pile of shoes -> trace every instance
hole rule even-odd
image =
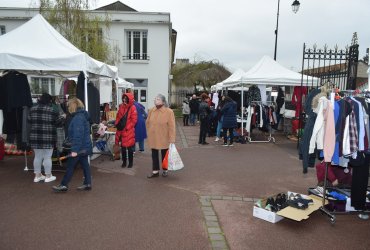
[[[255,204],[255,206],[260,207],[272,212],[276,212],[279,211],[287,206],[287,195],[284,193],[279,193],[278,195],[269,197],[266,199],[262,200],[258,200]]]
[[[293,208],[302,209],[304,210],[305,209],[311,204],[313,204],[313,200],[308,198],[305,198],[300,194],[291,193],[288,198],[286,203],[288,204],[286,205],[293,207]]]

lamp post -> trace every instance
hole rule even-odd
[[[276,60],[277,46],[278,30],[279,14],[279,12],[280,0],[278,0],[277,18],[277,20],[275,32],[275,44],[274,57],[275,62]],[[300,2],[298,0],[294,0],[294,1],[291,6],[292,6],[292,11],[295,13],[297,13],[299,9],[300,5]]]

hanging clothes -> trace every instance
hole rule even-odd
[[[296,112],[295,116],[298,117],[303,110],[302,109],[302,103],[304,99],[307,95],[308,91],[307,87],[295,86],[293,91],[292,100],[291,100],[293,105],[294,104],[296,108]]]
[[[88,88],[87,92],[88,96],[88,112],[90,116],[90,122],[92,123],[99,124],[100,122],[100,97],[99,90],[94,86],[92,82],[88,82],[87,86]],[[81,72],[78,78],[77,88],[76,92],[77,98],[79,98],[85,105],[85,99],[84,84],[85,78],[83,72]]]

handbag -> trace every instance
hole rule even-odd
[[[113,159],[116,160],[120,160],[120,153],[121,149],[119,145],[115,144],[113,146]]]
[[[62,145],[63,152],[64,151],[71,151],[72,145],[72,143],[70,139],[68,138],[70,137],[66,137],[63,142]]]
[[[132,106],[130,106],[127,111],[120,120],[116,126],[116,127],[118,131],[122,131],[125,128],[127,121],[128,114],[131,107]]]

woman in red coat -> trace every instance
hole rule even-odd
[[[134,98],[132,93],[124,93],[122,96],[122,103],[119,108],[117,115],[115,124],[116,126],[124,115],[128,112],[126,126],[120,131],[117,130],[115,137],[115,144],[118,145],[121,141],[122,157],[122,168],[126,167],[127,163],[127,152],[129,161],[128,168],[131,168],[133,165],[133,154],[135,143],[135,127],[137,120],[137,112],[136,107],[132,104],[134,104]]]

